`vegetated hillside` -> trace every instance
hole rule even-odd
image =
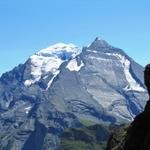
[[[56,150],[104,150],[106,149],[106,145],[109,137],[111,133],[117,126],[107,126],[103,124],[104,125],[99,124],[89,123],[87,121],[85,121],[82,128],[74,128],[66,129],[64,133],[62,134],[61,138],[61,142],[59,148]]]
[[[128,128],[129,128],[129,124],[125,124],[123,125],[122,125],[116,129],[114,129],[110,135],[108,140],[107,143],[107,147],[104,148],[107,150],[122,150],[123,148],[123,146],[127,132]]]

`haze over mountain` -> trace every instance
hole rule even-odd
[[[96,123],[113,124],[117,124],[126,123],[132,121],[134,117],[142,111],[145,105],[147,97],[147,92],[144,85],[143,76],[143,67],[138,64],[120,49],[109,45],[104,39],[96,38],[89,46],[81,48],[78,47],[73,44],[58,43],[40,51],[31,56],[25,63],[14,68],[13,70],[2,75],[0,79],[0,125],[1,137],[0,148],[7,148],[11,150],[32,150],[33,148],[36,150],[41,150],[44,148],[50,150],[54,150],[58,145],[60,141],[59,137],[63,132],[65,128],[74,127],[76,128],[82,126],[81,121],[84,120],[89,120]]]

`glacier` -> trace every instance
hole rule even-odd
[[[54,75],[53,79],[56,75],[57,74],[58,76],[59,68],[63,62],[67,61],[72,58],[74,58],[78,55],[80,54],[81,50],[76,46],[72,44],[57,43],[57,44],[51,46],[47,48],[41,50],[34,55],[33,54],[30,58],[31,64],[31,74],[32,78],[30,79],[28,79],[23,83],[27,86],[31,86],[29,85],[33,84],[41,79],[41,77],[44,77],[48,75],[46,74],[50,72]],[[48,87],[49,87],[51,82],[50,80]]]

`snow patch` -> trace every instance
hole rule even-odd
[[[50,87],[53,81],[60,72],[59,70],[55,72],[54,75],[48,83],[47,86],[46,90],[48,90]]]
[[[66,67],[67,68],[71,71],[77,71],[78,72],[84,65],[84,64],[82,60],[80,65],[79,67],[76,59],[77,58],[75,58],[71,60]]]
[[[6,102],[5,105],[7,108],[9,107],[10,103],[8,102]]]
[[[94,60],[102,61],[109,62],[109,59],[104,58],[100,57],[89,56],[88,58]]]
[[[121,63],[124,69],[125,76],[127,81],[128,81],[129,85],[128,85],[123,89],[127,91],[133,90],[136,91],[145,92],[145,89],[144,88],[139,85],[141,84],[138,84],[134,78],[132,76],[130,72],[130,62],[126,57],[121,55],[122,54],[112,53],[105,53],[110,56],[114,56],[118,58]]]
[[[88,52],[97,53],[98,53],[98,51],[92,50],[87,50]]]
[[[33,84],[40,79],[38,79],[38,78],[34,80],[31,80],[33,79],[28,80],[27,79],[24,83],[25,86],[29,86]]]
[[[30,106],[25,108],[24,109],[26,114],[28,114],[32,107]]]

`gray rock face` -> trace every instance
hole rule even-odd
[[[96,122],[119,124],[123,122],[129,122],[138,114],[142,111],[147,99],[146,94],[147,94],[143,82],[143,68],[135,62],[120,49],[111,46],[105,41],[97,38],[89,47],[83,47],[82,53],[76,46],[70,45],[59,44],[43,50],[32,56],[26,63],[15,68],[13,70],[2,75],[0,79],[0,125],[0,149],[21,150],[54,150],[60,142],[59,137],[65,128],[81,126],[80,120],[90,120]]]

